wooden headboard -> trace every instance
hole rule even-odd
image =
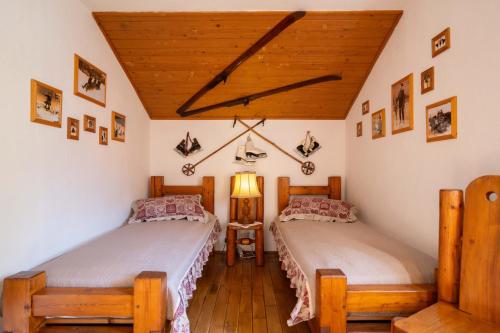
[[[214,214],[214,191],[215,181],[213,176],[204,176],[202,180],[202,185],[196,186],[187,186],[165,185],[163,176],[151,176],[150,183],[149,196],[150,198],[159,197],[167,195],[173,195],[177,194],[190,195],[201,194],[202,198],[202,205],[204,206],[205,210],[213,214]]]
[[[290,196],[293,195],[327,195],[331,199],[341,200],[341,177],[336,176],[328,177],[328,185],[324,186],[290,186],[290,177],[278,177],[278,214],[282,212],[288,205]]]

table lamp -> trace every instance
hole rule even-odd
[[[248,224],[252,222],[250,218],[250,213],[249,198],[256,198],[262,196],[258,188],[256,176],[256,172],[237,172],[235,176],[234,188],[231,197],[238,199],[243,199],[242,215],[243,215],[239,222],[242,224]]]

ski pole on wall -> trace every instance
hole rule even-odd
[[[304,162],[289,153],[280,147],[274,142],[257,132],[254,128],[256,126],[250,126],[243,121],[238,117],[235,117],[235,123],[238,122],[248,129],[247,130],[252,132],[259,137],[270,144],[284,154],[294,160],[300,164],[301,164],[301,168],[302,172],[306,175],[311,175],[315,170],[315,166],[313,162],[307,161]]]
[[[194,164],[188,163],[184,165],[183,164],[182,171],[186,176],[190,176],[194,174],[195,172],[196,167],[217,153],[242,136],[251,131],[252,131],[258,126],[262,124],[263,125],[266,119],[264,117],[263,119],[259,121],[259,122],[252,126],[248,126],[246,130],[233,138],[196,163]]]

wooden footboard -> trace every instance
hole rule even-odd
[[[166,321],[167,302],[166,297],[166,272],[142,272],[136,277],[132,288],[47,288],[45,272],[38,272],[28,271],[19,273],[4,279],[3,309],[4,319],[3,317],[4,332],[21,333],[36,333],[45,323],[47,318],[62,317],[77,317],[80,324],[87,321],[94,324],[96,318],[109,318],[132,319],[134,333],[164,332]]]
[[[316,316],[310,325],[313,332],[330,333],[346,333],[348,320],[389,320],[397,316],[407,316],[419,311],[436,302],[436,285],[430,284],[359,285],[349,285],[346,277],[340,269],[317,269],[316,274]]]

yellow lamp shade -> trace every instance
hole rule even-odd
[[[235,176],[235,180],[234,187],[233,191],[231,195],[232,198],[253,198],[260,197],[261,194],[258,188],[256,177],[256,172],[238,172]]]

